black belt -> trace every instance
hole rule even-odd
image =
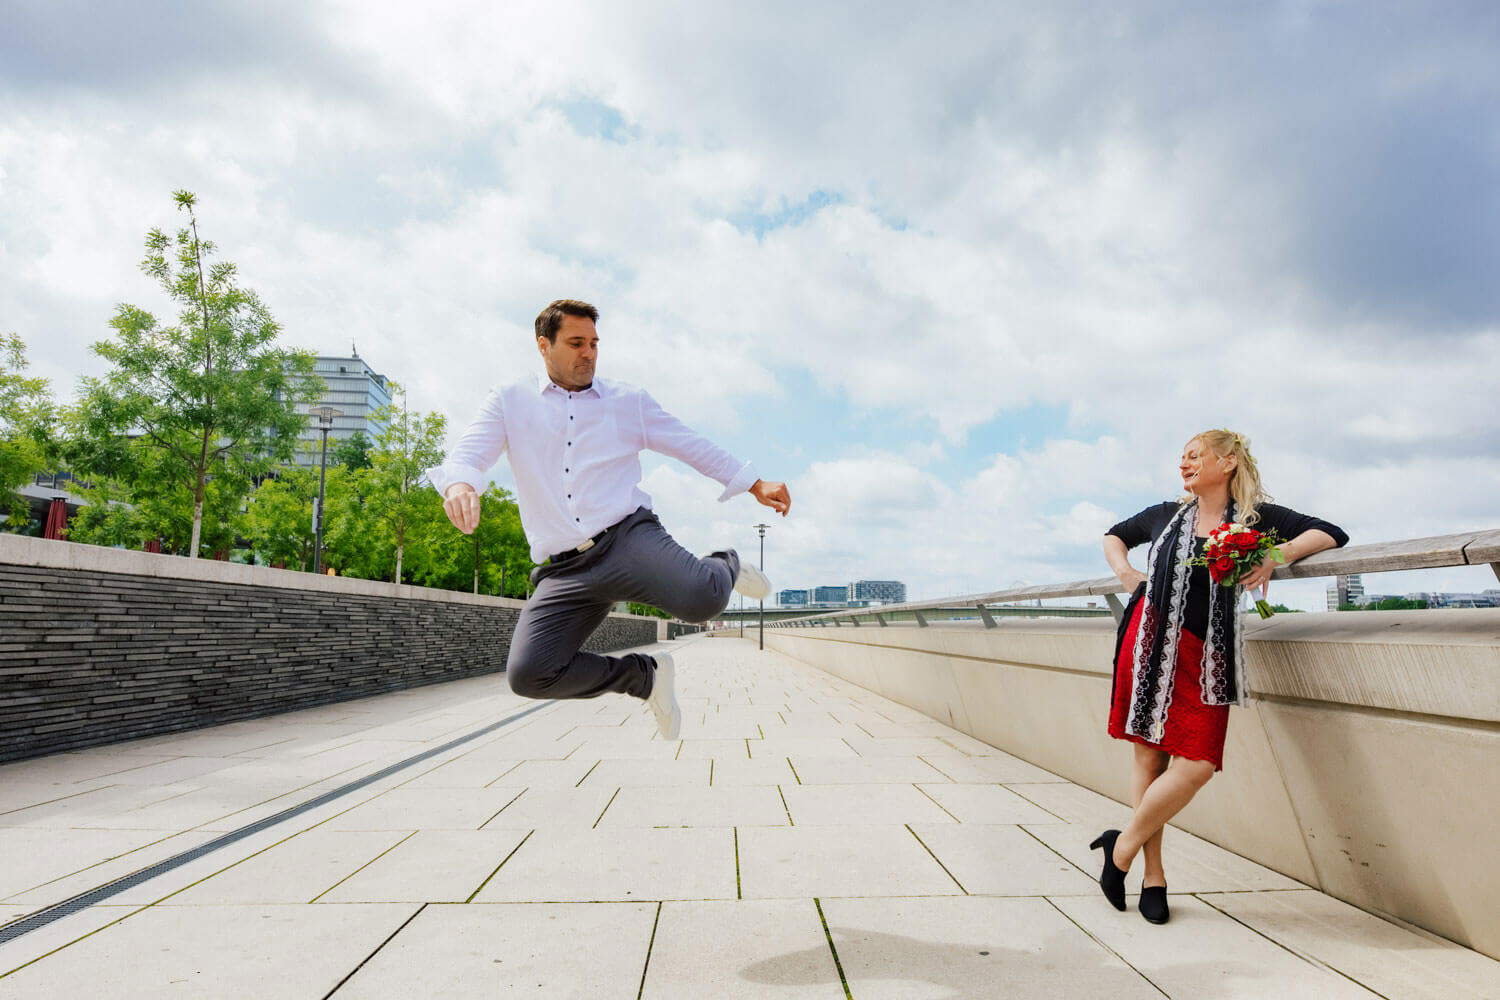
[[[608,534],[616,528],[618,524],[609,527],[574,548],[548,556],[547,565],[558,565],[578,557],[605,539]]]

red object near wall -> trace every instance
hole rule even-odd
[[[49,507],[43,537],[50,539],[66,539],[66,531],[67,519],[66,503],[63,498],[59,497],[53,500]]]
[[[143,547],[143,552],[154,553],[161,553],[161,542],[159,538],[152,538],[145,543]]]

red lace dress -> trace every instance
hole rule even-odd
[[[1223,751],[1226,738],[1229,705],[1204,705],[1201,693],[1201,664],[1203,652],[1203,638],[1186,628],[1181,631],[1170,706],[1161,743],[1156,743],[1125,732],[1132,691],[1132,661],[1136,635],[1145,601],[1138,594],[1131,607],[1130,617],[1117,651],[1108,731],[1111,736],[1153,747],[1174,756],[1212,762],[1216,770],[1222,770]]]

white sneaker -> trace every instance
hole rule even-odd
[[[747,562],[742,562],[733,589],[752,599],[762,600],[770,595],[772,588],[770,580],[758,569]]]
[[[651,693],[646,701],[656,720],[660,732],[665,740],[674,741],[679,738],[682,716],[675,694],[675,664],[670,654],[658,654],[653,657],[656,663]]]

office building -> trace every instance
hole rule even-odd
[[[1336,576],[1333,583],[1327,590],[1327,610],[1334,611],[1346,605],[1359,605],[1365,603],[1364,589],[1361,576],[1357,574]]]
[[[905,584],[899,581],[881,580],[860,580],[848,584],[848,600],[852,602],[879,603],[886,604],[903,603],[907,600]]]
[[[808,590],[802,589],[789,589],[781,591],[776,594],[776,603],[782,607],[797,607],[806,606],[809,602]]]
[[[297,404],[296,410],[307,417],[307,426],[300,435],[295,465],[314,468],[320,462],[321,432],[318,417],[310,412],[313,408],[326,405],[341,411],[342,415],[335,418],[328,436],[329,453],[361,431],[371,442],[385,428],[371,418],[375,410],[392,402],[387,377],[377,373],[355,351],[350,357],[318,356],[315,361],[315,371],[326,386],[319,400]]]
[[[849,598],[849,588],[845,586],[819,586],[814,588],[811,600],[813,604],[845,604]]]

